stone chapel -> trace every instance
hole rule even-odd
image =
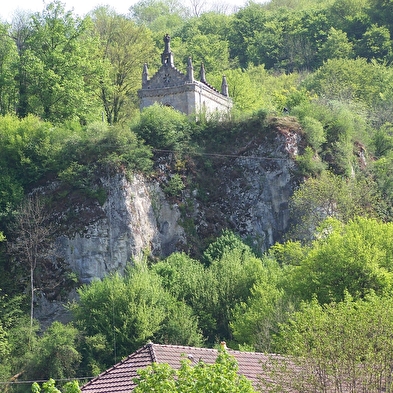
[[[224,75],[222,79],[221,91],[219,91],[207,83],[203,63],[201,64],[199,81],[194,79],[194,72],[191,58],[188,59],[187,70],[185,74],[179,71],[174,65],[174,56],[170,47],[170,37],[167,33],[164,38],[165,47],[161,57],[161,66],[157,72],[149,79],[147,63],[144,66],[142,76],[142,88],[139,92],[140,104],[141,110],[157,102],[174,108],[188,115],[195,115],[197,117],[202,113],[209,117],[215,114],[222,115],[230,110],[232,106],[232,100],[229,98],[227,81]]]

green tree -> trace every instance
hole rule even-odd
[[[139,376],[133,380],[138,385],[134,388],[135,393],[166,392],[180,392],[197,393],[212,392],[217,393],[221,392],[246,393],[251,393],[255,392],[250,382],[245,376],[237,374],[238,367],[235,359],[224,351],[219,352],[215,363],[210,365],[206,364],[201,361],[195,366],[191,366],[190,361],[186,359],[182,361],[180,369],[176,370],[165,364],[158,364],[154,363],[149,367],[138,372]]]
[[[255,65],[264,64],[268,70],[278,66],[281,59],[281,52],[284,41],[283,35],[284,29],[284,23],[278,18],[271,16],[264,24],[262,30],[255,32],[255,36],[249,45],[247,52],[249,60]]]
[[[253,254],[250,248],[231,232],[227,231],[208,247],[204,254],[203,264],[183,254],[174,254],[151,268],[163,278],[163,285],[177,300],[186,302],[198,317],[199,326],[207,340],[211,343],[218,339],[231,339],[231,330],[229,324],[232,319],[235,306],[246,301],[251,294],[252,289],[265,269],[260,259]]]
[[[229,230],[224,230],[220,236],[205,249],[202,260],[205,264],[209,266],[215,261],[221,260],[225,253],[236,250],[244,254],[251,254],[251,249],[248,245],[244,244],[240,237],[235,234]]]
[[[325,218],[334,217],[346,223],[357,216],[383,217],[384,203],[377,188],[377,184],[371,179],[364,178],[350,179],[335,175],[327,171],[323,171],[319,177],[311,178],[302,183],[292,196],[290,202],[290,207],[292,222],[292,227],[289,233],[289,238],[307,241],[313,237],[315,230]]]
[[[229,66],[229,58],[228,43],[218,35],[214,34],[199,34],[201,33],[192,35],[193,36],[181,45],[185,45],[185,50],[188,56],[191,56],[194,65],[200,65],[202,62],[208,74],[219,73],[223,73]],[[195,77],[197,78],[200,76],[196,73]],[[220,86],[216,86],[217,90],[219,90]]]
[[[81,356],[76,348],[79,334],[78,330],[71,325],[64,325],[59,322],[53,322],[51,326],[46,330],[34,349],[32,358],[26,367],[27,371],[26,374],[27,378],[33,378],[39,380],[50,378],[63,379],[76,378],[79,365],[81,361]]]
[[[249,48],[250,42],[253,43],[257,41],[255,37],[264,25],[267,20],[267,13],[265,8],[260,4],[251,1],[247,6],[239,10],[234,16],[231,26],[231,31],[229,35],[230,51],[230,55],[232,59],[236,59],[239,63],[239,66],[246,69],[251,60],[250,57],[249,52],[254,53],[255,50],[250,51]]]
[[[176,35],[181,39],[181,43],[175,40],[173,48],[177,57],[180,53],[182,65],[187,64],[187,60],[191,55],[194,67],[199,66],[202,61],[208,74],[208,81],[219,90],[221,85],[221,79],[218,80],[218,85],[211,81],[211,76],[222,76],[223,71],[229,68],[229,44],[227,38],[229,32],[230,16],[213,12],[205,12],[200,17],[190,19]]]
[[[185,23],[189,17],[189,11],[184,4],[177,0],[140,0],[130,7],[131,17],[138,25],[148,27],[151,31],[162,34],[168,33],[168,31],[174,31]]]
[[[349,177],[353,172],[357,164],[353,153],[357,145],[360,147],[369,141],[369,127],[367,118],[362,110],[364,106],[353,101],[344,99],[310,101],[302,100],[293,110],[293,114],[298,116],[300,120],[306,127],[306,138],[316,151],[319,151],[319,157],[322,158],[332,172]]]
[[[115,124],[130,117],[132,113],[138,106],[137,91],[141,85],[141,76],[143,65],[149,59],[156,57],[156,53],[151,35],[148,29],[143,26],[138,26],[131,20],[123,16],[116,13],[108,7],[99,7],[93,11],[91,15],[93,20],[95,31],[99,38],[100,42],[102,60],[105,71],[103,76],[100,81],[100,96],[105,112],[106,119],[109,125]]]
[[[318,54],[323,62],[329,59],[342,58],[352,58],[354,53],[353,44],[349,41],[346,33],[333,27],[331,27],[328,33],[326,40],[320,47]]]
[[[288,72],[307,70],[314,69],[319,65],[317,53],[318,49],[318,43],[325,39],[326,31],[329,27],[328,20],[326,14],[323,10],[313,9],[294,12],[286,12],[281,17],[281,23],[285,26],[285,30],[283,34],[283,43],[280,55],[280,65],[285,68]]]
[[[207,310],[211,310],[211,314],[216,322],[217,335],[222,338],[231,338],[231,332],[229,324],[232,319],[235,306],[248,298],[254,285],[264,270],[260,259],[256,257],[250,252],[245,252],[243,246],[239,246],[230,251],[224,251],[222,256],[210,265],[209,270],[214,278],[215,290],[217,294],[217,298],[215,302],[211,298],[208,291],[205,295],[205,306]]]
[[[0,48],[0,114],[4,116],[6,114],[14,114],[14,107],[16,99],[16,87],[15,83],[17,59],[17,52],[15,44],[9,34],[10,28],[5,24],[0,23],[0,35],[1,39]]]
[[[383,100],[389,99],[393,79],[392,78],[393,74],[391,69],[375,62],[368,62],[363,58],[351,59],[338,58],[327,60],[317,71],[312,74],[304,81],[303,86],[310,91],[314,91],[317,95],[326,99],[342,101],[342,103],[354,100],[365,104],[371,108],[375,108],[375,106]]]
[[[392,46],[390,33],[387,27],[375,25],[371,25],[363,35],[359,43],[359,47],[358,52],[360,56],[364,57],[369,60],[375,59],[379,62],[384,63],[391,61],[392,57]]]
[[[174,253],[167,258],[153,265],[151,270],[161,277],[163,287],[175,297],[178,301],[183,302],[190,306],[193,311],[198,318],[198,325],[205,336],[215,329],[215,321],[211,313],[211,309],[206,307],[206,295],[208,292],[212,303],[217,301],[217,295],[214,278],[211,273],[199,262],[182,253]]]
[[[201,337],[198,331],[196,319],[190,309],[179,303],[162,287],[160,277],[152,272],[142,263],[138,263],[133,267],[131,267],[124,278],[117,274],[105,278],[101,281],[95,281],[79,289],[80,301],[72,306],[77,323],[90,345],[86,345],[84,356],[88,363],[83,366],[90,372],[94,369],[107,367],[146,343],[149,339],[165,343],[174,341],[179,344],[190,345],[200,344]],[[96,356],[94,357],[92,351],[96,351]]]
[[[359,217],[345,225],[334,219],[328,219],[320,228],[314,241],[310,246],[304,246],[303,254],[296,264],[291,264],[286,270],[286,290],[298,299],[311,300],[314,295],[321,305],[333,301],[341,301],[347,292],[356,299],[363,298],[372,292],[382,295],[391,291],[393,282],[393,267],[392,262],[393,248],[387,239],[393,234],[393,227],[391,223],[382,223],[378,221]]]
[[[0,118],[0,135],[2,142],[0,149],[0,176],[4,178],[4,182],[0,186],[2,192],[0,206],[3,207],[9,203],[14,209],[21,201],[21,189],[28,188],[42,176],[48,173],[51,169],[56,151],[52,143],[52,138],[55,132],[50,123],[44,122],[33,116],[29,116],[20,120],[14,116],[8,115]]]
[[[334,27],[347,33],[350,40],[353,41],[360,39],[366,30],[370,23],[370,19],[368,14],[369,8],[369,0],[335,0],[329,9],[328,8],[328,17]]]
[[[228,82],[229,95],[233,101],[233,106],[232,113],[241,115],[250,114],[258,110],[262,107],[264,107],[265,102],[263,101],[265,97],[261,94],[260,90],[261,86],[255,83],[252,79],[252,75],[246,70],[242,70],[240,68],[230,69],[224,72]],[[217,73],[211,77],[211,83],[217,86],[222,82],[222,75]]]
[[[244,346],[260,352],[272,352],[273,348],[272,341],[272,337],[279,332],[279,324],[286,321],[289,304],[285,299],[285,294],[280,285],[283,273],[281,268],[275,259],[270,257],[264,257],[261,262],[263,267],[257,281],[252,288],[249,296],[246,300],[236,304],[230,323],[230,327],[234,340],[241,348]]]
[[[296,312],[287,323],[282,325],[280,334],[276,336],[277,340],[277,351],[292,355],[297,367],[288,367],[285,372],[276,373],[276,378],[281,375],[285,382],[292,381],[292,388],[302,391],[326,391],[328,386],[332,386],[341,391],[359,391],[378,392],[391,389],[390,368],[392,360],[392,329],[393,325],[392,302],[392,297],[385,298],[372,295],[363,300],[354,300],[348,295],[342,302],[321,306],[315,300],[303,304],[300,311]]]
[[[14,296],[8,296],[2,291],[0,297],[0,377],[2,381],[9,381],[10,385],[4,384],[3,388],[5,392],[11,391],[11,382],[23,376],[27,364],[32,354],[32,349],[35,347],[36,341],[37,324],[34,325],[34,334],[32,338],[30,326],[29,317],[25,312],[25,297],[20,295]]]
[[[89,32],[89,19],[82,20],[73,16],[72,12],[66,11],[61,1],[55,0],[47,5],[43,12],[32,15],[29,24],[30,34],[26,40],[27,49],[24,53],[27,59],[23,66],[22,72],[26,74],[27,82],[28,108],[27,112],[36,114],[46,120],[57,122],[77,118],[86,121],[97,106],[98,102],[93,100],[93,93],[97,86],[93,82],[98,80],[97,76],[91,77],[98,72],[99,68],[96,43]]]
[[[369,0],[370,6],[368,10],[368,14],[370,17],[372,22],[377,24],[381,26],[386,26],[389,30],[391,35],[393,32],[393,25],[392,21],[390,17],[393,11],[393,4],[388,0]]]

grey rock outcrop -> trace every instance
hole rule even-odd
[[[296,185],[296,159],[302,141],[301,132],[296,125],[292,128],[281,129],[277,126],[274,131],[259,135],[234,147],[233,154],[209,158],[213,163],[206,173],[187,171],[181,174],[186,187],[178,195],[169,197],[162,191],[176,171],[176,158],[171,154],[158,158],[156,164],[156,177],[151,179],[135,173],[129,180],[124,173],[101,177],[100,181],[107,194],[102,207],[98,202],[88,203],[82,199],[75,203],[71,201],[64,210],[59,209],[56,213],[62,228],[53,246],[57,258],[77,275],[79,283],[87,283],[113,272],[123,273],[127,265],[147,253],[151,256],[164,257],[176,251],[194,252],[198,246],[198,239],[214,239],[223,229],[228,228],[254,244],[255,248],[262,252],[281,238],[289,226],[289,199]],[[68,296],[59,298],[42,295],[36,316],[47,324],[54,319],[66,320],[67,316],[58,305],[76,297],[75,288],[71,288]],[[204,186],[198,184],[196,173],[204,178]]]
[[[211,179],[211,183],[214,185],[216,197],[212,197],[206,203],[202,203],[195,198],[195,210],[193,216],[197,231],[201,237],[211,236],[212,233],[217,234],[224,228],[229,228],[252,243],[259,252],[265,252],[269,247],[282,238],[289,226],[289,200],[296,185],[296,177],[294,173],[296,169],[295,157],[298,153],[301,136],[297,129],[277,133],[273,139],[267,138],[261,143],[248,147],[243,151],[226,160],[218,169]]]
[[[117,271],[122,273],[129,262],[133,259],[141,257],[146,250],[154,255],[168,255],[176,250],[185,240],[184,230],[179,224],[180,213],[176,206],[171,206],[167,201],[157,182],[149,182],[140,175],[134,175],[131,181],[126,180],[125,175],[119,174],[112,177],[100,179],[107,193],[107,199],[102,208],[101,218],[86,224],[82,233],[76,233],[72,236],[64,235],[58,237],[56,247],[58,256],[67,261],[72,270],[76,272],[81,282],[86,283],[95,278],[102,278],[109,273]]]

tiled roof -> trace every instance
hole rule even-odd
[[[162,345],[149,343],[131,355],[121,362],[99,375],[81,388],[83,393],[129,393],[134,389],[135,385],[132,380],[137,376],[137,369],[144,368],[153,362],[162,363],[166,363],[176,369],[180,367],[182,357],[187,357],[194,363],[201,361],[207,364],[213,364],[217,357],[218,353],[217,349],[200,348],[172,345]],[[238,363],[239,373],[245,376],[256,386],[263,371],[261,363],[266,363],[269,359],[267,355],[261,353],[233,351],[228,349],[227,352],[235,357]]]
[[[133,378],[137,377],[137,369],[144,368],[151,364],[154,360],[153,351],[153,344],[148,344],[135,352],[119,363],[104,372],[89,382],[81,388],[82,392],[89,393],[130,393],[135,387],[135,383],[133,382]]]

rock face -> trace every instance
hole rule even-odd
[[[83,228],[58,237],[56,244],[56,257],[65,261],[78,276],[81,282],[86,283],[115,271],[123,272],[126,266],[132,259],[139,258],[146,252],[156,257],[167,256],[176,251],[183,250],[190,251],[188,245],[192,232],[200,238],[211,238],[219,235],[222,229],[229,228],[241,236],[252,240],[257,249],[262,252],[279,239],[288,227],[289,217],[288,202],[295,185],[293,171],[296,165],[294,159],[298,152],[300,137],[297,130],[279,131],[249,146],[241,152],[237,151],[230,157],[219,158],[210,174],[204,174],[210,186],[206,188],[204,197],[194,178],[193,187],[186,187],[177,198],[168,198],[164,193],[166,179],[174,175],[170,163],[172,156],[161,157],[161,161],[157,166],[158,176],[153,180],[149,180],[140,175],[135,175],[129,181],[123,173],[101,178],[101,182],[106,191],[107,197],[103,206],[96,205],[95,210],[83,224]],[[83,215],[80,207],[77,214]],[[180,212],[180,206],[187,207]],[[183,229],[185,222],[189,228]]]
[[[301,137],[298,129],[287,129],[283,131],[278,129],[274,136],[268,135],[257,143],[253,142],[249,144],[230,157],[219,163],[217,170],[210,178],[211,187],[207,202],[201,202],[195,190],[195,209],[192,214],[197,232],[201,238],[209,238],[213,234],[218,234],[223,228],[229,228],[242,237],[252,242],[256,250],[262,252],[279,240],[289,227],[289,210],[288,203],[296,184],[296,177],[293,173],[296,169],[295,157],[298,153]]]
[[[132,258],[140,258],[145,251],[149,251],[154,255],[168,255],[176,250],[186,241],[183,228],[179,224],[180,213],[176,206],[171,206],[167,201],[157,182],[149,182],[140,175],[135,175],[129,182],[124,175],[117,175],[112,177],[100,179],[107,192],[107,199],[102,207],[101,218],[86,225],[82,234],[78,233],[71,237],[63,235],[58,238],[56,247],[58,256],[67,261],[72,270],[76,272],[81,282],[86,283],[95,278],[102,278],[109,273],[117,271],[122,273]]]
[[[57,212],[64,224],[53,246],[57,259],[67,266],[77,275],[79,283],[88,283],[97,278],[102,278],[112,272],[124,272],[125,266],[146,253],[158,257],[167,256],[176,251],[194,252],[202,243],[194,239],[214,239],[226,227],[254,243],[255,248],[262,252],[279,239],[287,230],[289,222],[288,202],[295,186],[295,177],[292,172],[296,169],[295,157],[301,143],[301,133],[297,128],[283,130],[276,126],[275,131],[240,143],[230,155],[209,157],[209,171],[205,171],[207,159],[203,158],[205,167],[202,171],[183,170],[182,177],[185,187],[178,195],[168,197],[164,192],[169,179],[180,170],[174,164],[176,158],[169,154],[157,160],[155,179],[148,179],[140,175],[133,175],[130,180],[123,174],[101,177],[101,184],[106,192],[106,199],[102,206],[96,202],[90,205],[81,199],[77,202],[69,201],[72,213]],[[59,308],[59,303],[75,298],[75,291],[71,290],[67,298],[51,298],[42,296],[35,316],[45,324],[54,319],[65,320],[67,316]],[[198,184],[198,180],[203,180],[204,184]]]

